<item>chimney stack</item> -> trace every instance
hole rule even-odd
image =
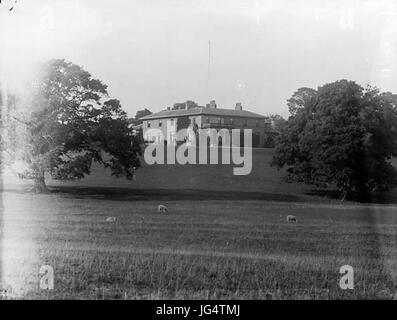
[[[216,109],[217,107],[215,100],[211,100],[210,103],[210,108]]]
[[[243,103],[240,102],[236,103],[235,110],[240,110],[241,112],[242,108],[242,104]]]

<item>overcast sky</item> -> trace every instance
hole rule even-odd
[[[18,0],[10,12],[4,0],[0,6],[0,80],[11,86],[20,83],[35,61],[51,58],[64,58],[80,65],[108,85],[111,96],[120,99],[124,108],[132,117],[137,110],[145,107],[155,112],[175,103],[191,99],[204,106],[210,99],[215,99],[220,108],[233,108],[236,102],[242,102],[245,109],[264,114],[277,113],[287,117],[286,101],[297,88],[304,86],[314,87],[343,78],[354,80],[363,85],[370,83],[386,91],[397,92],[397,0],[343,1],[273,1],[253,0],[201,1],[197,0],[137,1],[72,0],[64,1]],[[210,67],[208,73],[209,53],[209,41],[211,42]]]

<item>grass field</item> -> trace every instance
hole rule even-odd
[[[258,150],[254,155],[253,177],[231,177],[231,168],[226,166],[165,166],[145,167],[138,171],[137,180],[130,182],[109,177],[108,173],[96,168],[88,179],[74,183],[49,182],[53,193],[34,196],[23,186],[5,186],[2,193],[1,242],[2,286],[11,285],[18,295],[25,298],[138,299],[186,298],[223,299],[323,299],[392,298],[397,292],[397,207],[393,204],[364,204],[340,201],[308,195],[309,187],[283,183],[283,172],[278,172],[266,164],[272,152]],[[54,291],[46,291],[39,288],[39,268],[43,265],[52,265],[55,277]],[[345,264],[354,267],[354,290],[342,291],[339,286],[339,268]],[[295,214],[299,220],[297,224],[286,224],[285,217],[289,214]],[[170,212],[162,215],[156,212],[159,203],[169,206]],[[110,215],[118,220],[113,223],[105,222]]]

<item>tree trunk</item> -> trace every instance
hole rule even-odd
[[[35,178],[34,181],[33,191],[37,193],[47,193],[48,191],[48,189],[45,182],[45,178],[43,174],[42,176]]]

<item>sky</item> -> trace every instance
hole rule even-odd
[[[235,102],[242,102],[244,109],[266,115],[273,113],[288,117],[286,101],[298,87],[316,87],[341,79],[355,80],[362,85],[371,84],[385,91],[397,92],[397,0],[318,1],[312,0],[244,0],[166,0],[113,0],[49,0],[3,0],[0,6],[0,81],[3,87],[15,88],[26,93],[26,84],[37,62],[52,58],[62,58],[82,66],[94,76],[107,84],[111,97],[119,99],[131,117],[138,109],[148,108],[155,113],[177,102],[192,100],[204,105],[214,98],[219,108],[234,108]]]

